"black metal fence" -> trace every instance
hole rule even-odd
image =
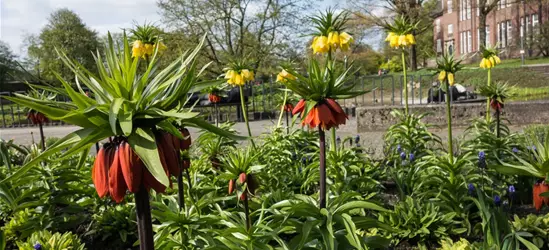
[[[366,76],[357,78],[358,83],[356,86],[357,90],[370,90],[369,93],[349,99],[339,101],[342,106],[350,115],[354,115],[354,108],[361,106],[376,106],[399,105],[404,104],[403,91],[405,88],[403,85],[403,76],[387,75],[380,76]],[[248,97],[248,117],[252,120],[276,119],[277,115],[280,110],[280,106],[283,86],[271,80],[266,82],[256,81],[250,83],[246,85],[245,90]],[[6,96],[12,96],[16,93],[25,93],[21,91],[16,92],[0,92],[0,128],[28,127],[32,126],[23,107],[4,98]],[[409,104],[414,105],[428,104],[427,100],[432,83],[436,78],[431,75],[423,75],[419,76],[409,76],[407,80]],[[221,122],[228,121],[242,121],[239,103],[231,103],[217,105],[219,111],[217,119]],[[214,121],[216,116],[215,107],[212,105],[196,105],[194,110],[206,115],[208,120]],[[63,122],[57,121],[51,121],[45,126],[54,126],[63,125]],[[69,101],[67,97],[63,96],[58,96],[58,101]]]

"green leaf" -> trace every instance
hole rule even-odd
[[[188,112],[182,113],[178,112],[170,111],[167,112],[156,108],[154,108],[147,110],[145,113],[147,114],[154,115],[162,117],[171,117],[181,119],[188,119],[196,117],[200,113],[192,112]]]
[[[525,239],[518,235],[516,235],[516,238],[525,246],[526,246],[528,250],[539,250],[539,248],[529,241]]]
[[[0,182],[0,184],[4,184],[22,177],[33,167],[38,163],[53,154],[71,146],[92,134],[96,130],[93,128],[84,128],[71,133],[59,140],[48,148],[38,156],[30,161],[26,164],[17,170],[17,171]]]
[[[117,123],[118,114],[124,102],[124,99],[120,98],[115,98],[111,104],[110,108],[109,117],[109,121],[111,129],[113,133],[113,134],[117,134]]]
[[[193,127],[202,129],[224,137],[227,137],[234,140],[244,140],[248,139],[248,137],[240,136],[223,129],[221,129],[209,123],[202,118],[200,117],[194,117],[196,118],[191,118],[184,121],[185,125],[189,125],[189,127]]]
[[[121,113],[119,113],[118,118],[119,124],[125,136],[129,136],[132,133],[133,129],[133,112],[129,111],[125,111]]]
[[[6,245],[7,243],[5,234],[2,229],[1,231],[0,229],[0,250],[4,250],[6,249]]]
[[[333,212],[336,213],[345,213],[349,211],[349,210],[358,209],[367,209],[379,211],[388,212],[390,211],[380,206],[370,202],[364,201],[351,201],[340,206]]]
[[[150,129],[146,128],[137,128],[133,134],[128,137],[128,142],[132,148],[137,154],[145,164],[147,169],[161,184],[165,186],[169,186],[169,180],[161,164],[157,147],[154,134]]]

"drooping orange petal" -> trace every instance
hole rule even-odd
[[[157,146],[160,152],[163,154],[164,158],[165,168],[169,169],[169,174],[173,176],[179,176],[180,169],[178,155],[174,146],[172,135],[166,132],[162,132],[158,139]]]
[[[327,130],[334,126],[337,126],[336,121],[332,113],[332,111],[328,106],[327,104],[323,103],[318,105],[317,106],[319,116],[320,124],[323,128],[323,129]]]
[[[296,115],[295,114],[303,112],[303,111],[305,107],[305,103],[306,105],[305,99],[301,99],[293,109],[292,114],[292,115]]]
[[[540,211],[543,205],[543,201],[542,197],[538,196],[540,195],[541,186],[539,183],[535,183],[533,187],[533,204],[535,208],[538,212]]]
[[[126,193],[127,188],[122,171],[120,162],[119,153],[120,148],[118,147],[115,152],[113,161],[109,170],[109,191],[113,199],[118,203],[122,202]]]
[[[102,198],[106,196],[109,192],[108,172],[110,165],[106,165],[105,156],[106,158],[105,147],[102,147],[98,152],[92,170],[92,180],[99,197]]]
[[[134,193],[138,192],[141,184],[142,174],[142,168],[143,168],[142,164],[139,164],[140,160],[136,160],[136,155],[133,151],[128,143],[123,142],[120,147],[118,152],[121,166],[122,173],[126,184],[130,192]]]
[[[241,173],[239,176],[239,180],[241,184],[245,183],[247,178],[247,177],[246,173]]]
[[[228,189],[228,194],[232,194],[234,190],[234,186],[235,182],[232,178],[229,182]]]
[[[150,188],[154,189],[157,193],[165,193],[166,187],[157,180],[148,170],[148,169],[144,168],[143,171],[143,180],[144,186],[148,189],[146,190],[150,190]],[[159,151],[159,156],[161,163],[162,166],[165,172],[168,176],[169,172],[166,166],[165,161],[163,154]],[[171,184],[171,178],[170,180],[170,186]]]
[[[312,109],[313,114],[314,114],[312,127],[315,128],[319,126],[320,124],[319,111],[318,107],[316,107]]]
[[[325,101],[328,105],[334,112],[341,113],[345,113],[343,109],[341,107],[335,100],[328,98],[326,98]]]

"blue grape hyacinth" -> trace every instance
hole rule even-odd
[[[482,152],[479,152],[478,157],[478,167],[484,169],[482,168],[486,168],[486,156],[484,151],[480,151]]]
[[[471,195],[473,195],[474,191],[475,191],[475,187],[473,183],[469,183],[467,187],[468,189],[468,193]]]
[[[494,203],[496,206],[500,206],[501,204],[501,199],[499,195],[495,195],[494,198]]]
[[[405,160],[406,158],[406,153],[402,152],[401,151],[400,156],[401,160]]]

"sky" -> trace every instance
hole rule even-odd
[[[24,37],[33,34],[38,34],[42,28],[47,24],[47,20],[51,12],[59,8],[67,8],[73,11],[79,15],[87,26],[95,30],[101,35],[105,34],[109,31],[117,31],[124,27],[130,27],[134,21],[141,22],[145,21],[150,22],[160,21],[159,9],[156,4],[156,0],[0,0],[0,39],[9,45],[15,54],[22,55],[26,54],[24,47]],[[324,9],[339,2],[345,2],[336,0],[318,0],[318,9]]]

